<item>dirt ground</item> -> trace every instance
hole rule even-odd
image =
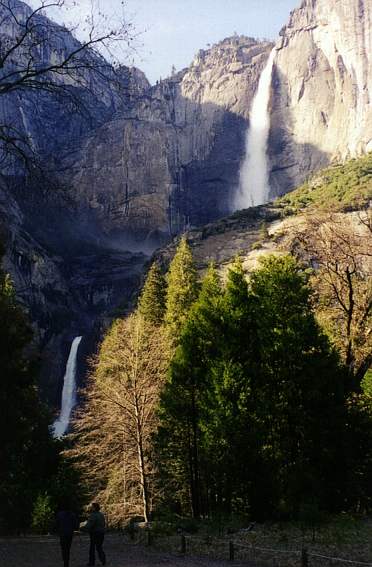
[[[205,558],[190,557],[173,554],[162,553],[153,549],[126,543],[121,536],[107,534],[104,547],[107,557],[107,567],[160,567],[166,565],[170,567],[231,567],[232,563],[228,561],[215,561]],[[58,538],[51,536],[43,537],[7,538],[0,539],[0,567],[63,567],[60,551]],[[88,561],[89,540],[87,536],[75,536],[72,546],[70,567],[84,567]],[[241,563],[233,562],[234,567],[241,567]],[[95,565],[100,565],[98,558]],[[243,566],[248,567],[247,562]],[[254,567],[251,563],[249,567]]]

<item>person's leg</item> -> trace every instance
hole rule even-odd
[[[70,559],[70,553],[72,542],[72,536],[68,536],[66,539],[66,562],[65,567],[69,567]]]
[[[64,563],[64,567],[69,567],[70,551],[72,539],[72,537],[65,536],[61,536],[60,539],[61,548],[62,554],[62,558]]]
[[[97,534],[96,535],[96,546],[98,555],[102,565],[106,565],[106,558],[105,553],[103,549],[104,535],[104,533],[99,533]]]
[[[64,565],[64,567],[66,567],[66,563],[65,542],[65,538],[62,536],[60,536],[60,543],[62,558]]]
[[[89,558],[89,565],[91,566],[95,565],[95,538],[93,533],[90,534],[90,539]]]

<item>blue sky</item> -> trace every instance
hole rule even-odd
[[[178,71],[189,64],[197,51],[217,42],[234,33],[242,34],[255,37],[273,39],[277,38],[280,29],[288,20],[289,12],[300,4],[300,0],[119,0],[66,0],[67,12],[53,16],[67,23],[81,23],[90,10],[91,1],[102,12],[108,15],[112,23],[123,15],[136,26],[134,46],[136,50],[119,49],[116,54],[123,63],[136,65],[144,71],[151,82],[155,82],[160,77],[164,78],[170,74],[173,64]],[[29,0],[33,5],[37,5],[41,0]]]

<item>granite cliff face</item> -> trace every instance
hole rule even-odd
[[[34,330],[34,342],[40,352],[43,394],[50,404],[58,406],[65,367],[72,339],[79,334],[84,336],[80,351],[90,355],[99,337],[103,317],[119,308],[121,313],[127,308],[140,284],[144,266],[148,258],[145,254],[132,252],[110,246],[98,240],[92,228],[90,236],[87,227],[81,226],[81,231],[77,230],[75,215],[63,209],[65,202],[62,196],[52,193],[48,196],[37,196],[28,185],[23,190],[0,183],[0,215],[1,241],[6,241],[6,252],[2,267],[11,275],[17,294],[17,298],[27,311]]]
[[[22,71],[28,63],[40,68],[48,67],[65,59],[81,45],[66,29],[40,15],[33,16],[29,26],[34,26],[35,35],[16,48],[17,40],[25,30],[24,24],[33,12],[28,5],[17,0],[10,0],[0,6],[0,55],[9,54],[0,71],[0,142],[9,132],[25,142],[22,148],[43,169],[30,177],[24,163],[9,152],[6,145],[2,145],[0,189],[0,222],[1,242],[5,241],[6,249],[4,267],[12,276],[18,297],[29,313],[35,332],[35,342],[41,351],[44,390],[52,404],[57,403],[57,396],[71,339],[77,334],[91,335],[97,319],[107,312],[128,301],[138,285],[146,256],[141,253],[131,253],[101,240],[92,219],[78,216],[76,203],[72,203],[59,178],[59,168],[65,156],[76,150],[88,134],[129,106],[131,98],[139,96],[149,85],[142,72],[136,69],[123,67],[115,71],[94,52],[87,53],[85,63],[99,70],[94,77],[86,70],[78,68],[77,72],[60,73],[52,79],[60,88],[56,90],[40,89],[32,82],[23,88],[7,89],[7,76],[22,76]]]
[[[13,135],[26,140],[30,148],[41,162],[50,169],[53,165],[53,160],[61,160],[62,155],[78,145],[87,134],[107,121],[117,112],[127,107],[131,96],[135,96],[149,86],[143,74],[135,68],[122,67],[116,70],[94,51],[86,50],[79,55],[80,43],[67,29],[50,20],[39,12],[35,13],[27,4],[19,0],[10,0],[0,6],[0,55],[6,58],[0,69],[0,127],[2,131],[4,125],[11,126]],[[44,74],[41,81],[37,79],[38,70],[60,65],[75,53],[70,64],[53,72]],[[36,68],[36,79],[32,73],[23,85],[21,79],[28,67]],[[6,171],[2,162],[2,173],[14,174],[14,165]],[[22,171],[22,163],[17,163],[16,174]],[[38,88],[42,82],[49,84],[50,88]],[[13,88],[17,81],[19,76],[20,86]],[[25,39],[20,41],[23,34]]]
[[[16,90],[0,97],[0,117],[2,123],[12,125],[28,142],[40,162],[46,166],[46,175],[29,180],[21,164],[13,160],[3,168],[0,190],[0,220],[7,244],[4,268],[11,273],[19,298],[29,312],[35,327],[36,339],[45,361],[43,384],[51,402],[55,404],[70,341],[76,335],[90,335],[100,319],[117,308],[127,305],[139,283],[147,252],[152,251],[154,244],[168,239],[191,224],[199,224],[225,214],[229,206],[230,188],[237,182],[250,102],[271,45],[242,37],[234,37],[198,54],[191,67],[152,87],[139,70],[123,68],[115,72],[105,63],[104,71],[109,80],[97,80],[88,85],[89,77],[84,75],[77,80],[63,76],[56,78],[64,88],[63,97],[32,89]],[[65,57],[79,45],[68,31],[38,15],[36,25],[42,34],[54,33],[32,56],[42,66]],[[10,45],[17,35],[16,19],[22,23],[30,14],[30,8],[22,2],[11,0],[12,13],[5,8],[0,32],[3,45]],[[23,55],[18,53],[18,58],[8,62],[13,69],[20,65]],[[75,112],[75,99],[82,101],[84,112]],[[95,54],[89,54],[94,65],[103,65]]]
[[[242,37],[234,37],[198,54],[189,68],[143,92],[133,104],[91,135],[69,163],[68,184],[72,185],[75,200],[92,214],[103,231],[114,238],[119,234],[136,240],[146,238],[160,242],[192,226],[204,224],[229,212],[233,195],[239,180],[239,170],[244,154],[244,136],[249,123],[249,112],[261,72],[272,46]],[[271,196],[283,194],[297,186],[313,172],[331,162],[362,154],[372,149],[372,7],[369,0],[305,0],[300,8],[293,11],[277,45],[272,83],[269,149]]]
[[[372,150],[372,4],[370,0],[304,0],[300,8],[292,12],[288,25],[282,29],[277,47],[273,80],[272,109],[272,124],[270,140],[270,155],[272,167],[271,183],[273,195],[285,193],[299,184],[312,172],[332,161],[342,161],[348,157],[353,157]]]
[[[72,187],[72,198],[92,212],[105,233],[111,234],[124,233],[135,239],[142,238],[166,239],[192,225],[199,225],[228,213],[233,190],[238,181],[240,163],[244,152],[244,138],[250,106],[261,71],[273,45],[242,37],[228,38],[207,51],[200,51],[189,68],[147,90],[133,102],[132,106],[99,129],[89,138],[69,163],[67,181]]]
[[[11,124],[26,137],[52,177],[27,182],[23,169],[4,168],[0,186],[0,223],[4,226],[8,244],[4,267],[12,274],[19,298],[29,309],[46,362],[45,384],[51,384],[50,399],[55,403],[58,382],[61,378],[69,344],[74,335],[89,334],[101,318],[129,301],[138,286],[146,256],[157,244],[168,241],[174,235],[225,216],[230,210],[245,150],[245,136],[249,121],[249,113],[261,74],[273,45],[245,37],[235,36],[197,54],[190,67],[151,87],[141,71],[124,67],[115,72],[104,62],[109,81],[65,80],[67,99],[62,100],[39,91],[26,90],[0,95],[0,122]],[[372,76],[371,0],[306,0],[292,15],[277,44],[271,91],[271,127],[269,144],[272,196],[289,191],[311,173],[329,162],[372,150],[371,80]],[[272,209],[259,209],[248,214],[242,228],[240,216],[216,226],[195,229],[202,242],[212,229],[208,247],[198,246],[205,258],[217,256],[222,262],[246,244],[246,226],[255,240],[261,221],[273,222],[279,211]],[[54,35],[35,56],[45,63],[62,57],[78,44],[71,34],[40,16],[41,29],[53,25]],[[0,30],[2,43],[14,37],[14,23],[4,20]],[[18,0],[9,0],[19,19],[25,18],[31,9]],[[232,226],[230,242],[220,236],[221,226]],[[77,98],[83,101],[86,112],[77,112],[72,101]]]

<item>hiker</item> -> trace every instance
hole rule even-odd
[[[74,531],[78,528],[78,521],[77,517],[74,512],[70,510],[68,506],[63,505],[57,515],[56,519],[58,531],[60,538],[60,543],[64,567],[69,567],[70,557],[70,553]]]
[[[106,557],[103,548],[103,544],[106,524],[104,515],[100,510],[100,505],[94,502],[91,506],[91,513],[86,523],[80,528],[83,530],[89,532],[90,537],[89,561],[88,566],[95,566],[95,549],[97,553],[102,565],[106,565]]]

